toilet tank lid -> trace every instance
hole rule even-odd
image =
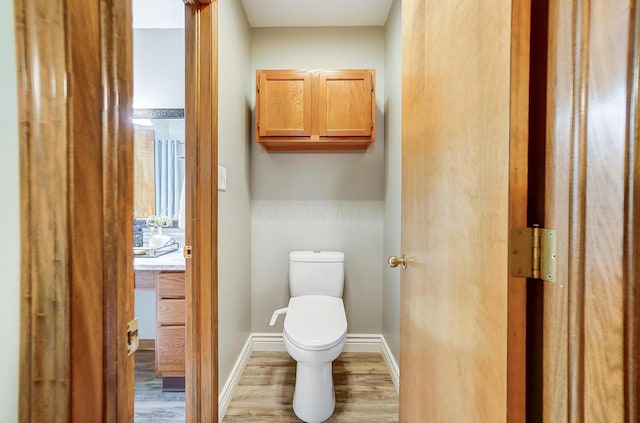
[[[339,251],[291,251],[289,254],[289,261],[296,262],[344,262],[344,253]]]

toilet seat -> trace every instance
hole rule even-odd
[[[347,323],[343,302],[341,298],[321,295],[306,295],[290,298],[288,308],[284,323],[284,334],[290,342],[299,348],[313,351],[329,349],[346,339]]]

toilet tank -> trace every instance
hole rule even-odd
[[[337,251],[292,251],[289,255],[289,278],[290,294],[292,297],[304,295],[326,295],[341,298],[343,293],[344,281],[344,253]]]

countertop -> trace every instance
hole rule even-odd
[[[165,234],[174,237],[176,242],[179,244],[179,248],[175,251],[155,258],[149,257],[138,257],[134,256],[134,271],[160,271],[164,270],[171,271],[185,271],[185,260],[183,256],[183,247],[185,244],[185,237],[182,231],[169,228],[164,230]],[[149,234],[146,230],[144,239],[145,245],[148,245],[149,239]]]
[[[134,257],[134,271],[148,271],[169,270],[176,271],[185,270],[185,262],[182,247],[177,250],[172,252],[155,258],[149,257],[145,258],[139,257]]]

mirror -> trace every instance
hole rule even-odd
[[[133,109],[134,137],[134,212],[137,219],[145,219],[151,215],[167,214],[174,221],[174,227],[180,221],[184,210],[184,170],[185,138],[184,109]]]

